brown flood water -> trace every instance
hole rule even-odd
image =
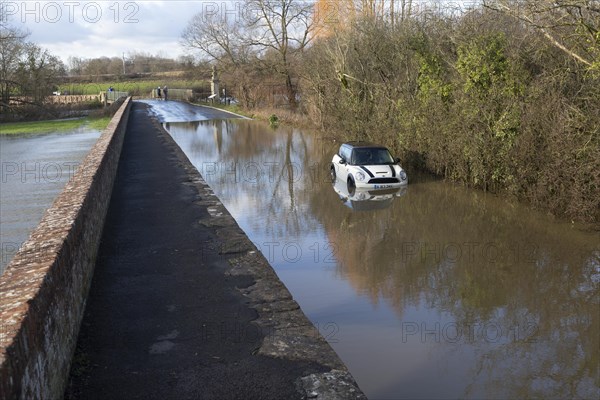
[[[344,184],[334,187],[327,177],[330,160],[338,145],[319,139],[311,133],[289,128],[272,129],[255,121],[229,120],[164,124],[253,242],[259,247],[310,319],[339,354],[370,399],[461,398],[599,398],[600,288],[600,233],[589,233],[502,199],[425,176],[409,174],[408,190],[373,198],[367,193],[351,202],[343,197]]]

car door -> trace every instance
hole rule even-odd
[[[345,182],[347,180],[348,174],[348,165],[349,165],[351,149],[347,146],[342,146],[340,149],[340,157],[346,162],[342,163],[338,163],[338,171],[339,171],[338,175],[339,179],[340,179]]]

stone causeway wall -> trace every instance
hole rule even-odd
[[[128,119],[131,98],[128,98],[122,105],[65,188],[46,212],[40,223],[17,253],[0,279],[0,397],[6,400],[16,398],[54,399],[62,398],[77,340],[79,329],[92,279],[99,243],[110,200]]]

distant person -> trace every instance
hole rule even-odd
[[[157,96],[160,100],[162,97],[160,85],[157,89]]]
[[[168,99],[168,87],[165,85],[163,89],[164,96],[164,100],[167,101]]]
[[[108,90],[109,92],[113,92],[114,90],[112,86],[110,86]]]

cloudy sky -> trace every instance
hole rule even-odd
[[[193,15],[203,11],[206,7],[219,8],[232,6],[230,2],[186,1],[118,1],[114,0],[78,1],[73,0],[57,1],[16,1],[4,0],[4,15],[8,15],[9,23],[14,26],[20,26],[31,32],[30,40],[47,49],[53,54],[58,56],[66,63],[70,56],[89,58],[105,56],[111,57],[134,52],[142,52],[162,55],[175,58],[186,53],[180,42],[181,33]]]
[[[104,56],[111,57],[120,57],[125,53],[141,52],[175,58],[186,53],[186,49],[180,43],[181,34],[193,16],[199,13],[206,15],[217,15],[229,21],[233,18],[243,18],[249,10],[245,8],[243,0],[177,0],[163,1],[141,0],[58,0],[54,1],[36,0],[0,0],[1,16],[8,20],[9,25],[19,26],[31,32],[30,40],[47,49],[67,63],[70,56],[92,58]],[[478,0],[435,0],[434,3],[461,5],[478,3]],[[427,3],[431,1],[417,0],[413,3]],[[311,3],[315,0],[304,0]]]

